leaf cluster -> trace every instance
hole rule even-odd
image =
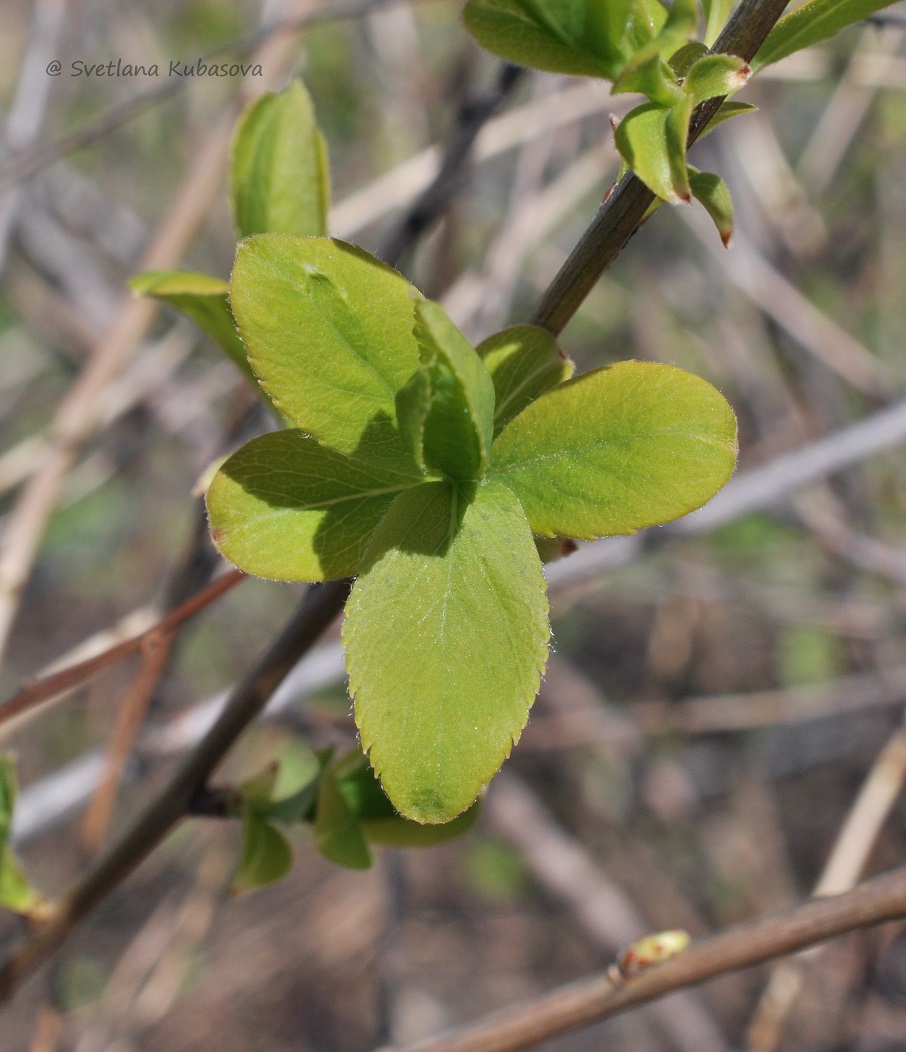
[[[535,326],[512,326],[473,348],[439,304],[429,301],[400,274],[355,246],[324,237],[328,193],[323,144],[302,86],[257,102],[242,118],[233,141],[233,210],[241,239],[229,285],[200,275],[139,275],[132,287],[161,296],[199,321],[254,380],[286,427],[252,440],[219,466],[206,496],[213,541],[225,557],[245,571],[272,579],[313,582],[355,576],[343,632],[352,694],[363,747],[397,811],[421,823],[446,823],[466,810],[506,757],[524,726],[546,662],[550,630],[538,538],[586,538],[626,533],[685,514],[707,501],[728,478],[735,463],[735,419],[725,400],[706,382],[668,365],[626,362],[572,379],[573,366],[550,334]],[[276,845],[275,833],[256,826],[258,840]]]
[[[478,804],[454,821],[440,826],[427,826],[401,818],[388,800],[361,750],[355,749],[338,758],[332,748],[312,751],[294,742],[283,757],[227,795],[227,813],[242,820],[243,840],[241,858],[231,886],[234,893],[246,892],[283,878],[291,869],[293,852],[285,830],[302,823],[311,827],[316,848],[332,862],[352,869],[366,869],[373,863],[373,845],[413,848],[431,846],[466,832],[473,825],[478,813]]]
[[[468,0],[463,14],[466,26],[481,45],[505,59],[546,71],[603,78],[612,82],[613,93],[639,93],[647,100],[628,113],[615,129],[615,141],[626,170],[632,169],[660,201],[675,203],[700,200],[714,221],[725,244],[729,244],[733,227],[732,201],[724,181],[712,173],[701,173],[687,164],[686,153],[692,115],[698,106],[710,99],[730,96],[745,85],[752,72],[816,43],[891,4],[895,0],[810,0],[781,18],[750,65],[742,57],[710,52],[733,9],[734,0],[675,0],[669,6],[660,0]],[[749,111],[751,106],[724,103],[712,123]]]

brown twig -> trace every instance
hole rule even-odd
[[[50,911],[48,916],[22,942],[11,949],[0,964],[0,1000],[8,997],[20,981],[36,967],[98,903],[129,876],[190,810],[191,801],[247,726],[258,716],[281,681],[339,613],[348,594],[349,582],[340,581],[310,588],[304,602],[260,662],[235,689],[213,728],[180,767],[168,785],[122,837]]]
[[[0,725],[50,700],[83,684],[107,668],[139,652],[144,648],[150,648],[223,595],[247,576],[241,571],[233,569],[202,589],[156,624],[132,639],[116,645],[91,658],[39,679],[28,682],[14,695],[0,704]]]
[[[107,745],[104,768],[100,780],[84,817],[82,829],[82,841],[86,850],[93,853],[100,848],[107,834],[122,776],[142,721],[168,663],[175,638],[170,632],[144,644],[141,665],[128,691],[120,706]]]
[[[532,1002],[497,1013],[485,1019],[405,1048],[402,1052],[513,1052],[581,1026],[596,1022],[667,994],[728,972],[752,966],[860,928],[906,917],[906,868],[870,880],[854,890],[837,896],[811,900],[790,910],[733,927],[717,935],[695,942],[675,958],[652,968],[619,987],[605,973],[559,988]]]

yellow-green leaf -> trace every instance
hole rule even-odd
[[[214,340],[217,344],[252,382],[256,383],[229,306],[229,285],[223,280],[200,273],[174,270],[170,271],[149,271],[138,274],[129,279],[128,284],[133,293],[138,296],[148,295],[163,300],[193,322]]]
[[[295,81],[279,94],[268,93],[250,105],[237,123],[232,142],[231,186],[234,221],[241,237],[261,233],[280,233],[302,235],[326,235],[329,200],[329,177],[327,155],[323,137],[318,129],[309,96],[301,82]]]
[[[359,572],[370,537],[394,498],[419,480],[339,453],[323,446],[301,431],[291,429],[258,437],[233,454],[219,469],[207,493],[207,507],[213,541],[224,557],[244,571],[266,578],[291,581],[317,581],[349,576]]]
[[[536,398],[552,387],[570,378],[574,370],[574,363],[562,350],[554,337],[541,327],[527,325],[520,325],[505,329],[487,338],[476,349],[492,379],[495,395],[494,421],[496,434],[514,417]]]
[[[375,535],[371,566],[358,578],[350,596],[343,632],[350,682],[362,742],[390,800],[403,816],[424,823],[444,823],[466,810],[500,766],[524,727],[546,661],[549,632],[544,577],[526,518],[513,493],[499,484],[482,485],[471,495],[465,487],[433,481],[400,496]]]
[[[897,0],[807,0],[803,4],[791,11],[778,21],[751,62],[752,69],[756,71],[802,49],[830,38],[846,27],[867,18],[876,12],[892,5]]]
[[[414,308],[410,285],[394,270],[354,246],[330,239],[264,234],[240,242],[232,277],[231,305],[254,372],[274,404],[303,430],[334,450],[419,478],[421,472],[398,433],[394,397],[419,366],[419,351],[413,332]]]
[[[633,533],[641,528],[670,521],[706,503],[729,479],[736,461],[736,431],[734,413],[720,393],[703,379],[672,366],[628,361],[595,371],[561,385],[541,396],[506,427],[493,446],[489,477],[505,483],[519,497],[533,530],[542,536],[593,537]]]
[[[421,363],[415,382],[419,390],[414,398],[404,393],[402,402],[409,417],[407,429],[417,459],[431,471],[459,481],[479,479],[486,466],[493,433],[494,407],[494,388],[491,378],[478,355],[459,330],[455,327],[439,304],[420,299],[415,302],[415,336],[419,347]],[[397,406],[399,415],[401,401],[398,395]]]

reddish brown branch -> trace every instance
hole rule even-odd
[[[134,638],[118,644],[91,658],[44,677],[28,682],[14,695],[0,704],[0,724],[20,715],[60,694],[83,684],[107,668],[139,652],[153,647],[189,619],[207,607],[246,577],[241,571],[232,570],[202,589],[156,624]]]

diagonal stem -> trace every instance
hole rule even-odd
[[[543,296],[531,320],[556,336],[562,331],[606,269],[610,266],[642,221],[656,196],[630,171],[611,193]],[[788,0],[743,0],[711,50],[715,53],[734,54],[750,62],[787,5]],[[695,115],[690,129],[689,146],[698,138],[723,101],[719,98],[707,101]]]

